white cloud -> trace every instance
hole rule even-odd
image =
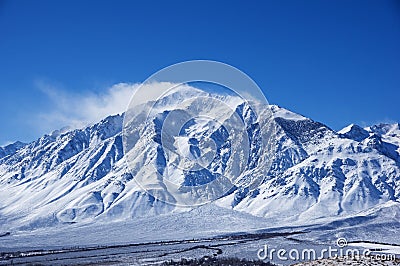
[[[128,105],[133,93],[139,84],[134,84],[120,83],[115,85],[100,93],[89,92],[79,93],[72,93],[55,87],[51,85],[40,82],[37,84],[40,90],[47,95],[51,102],[52,108],[43,112],[39,113],[33,121],[38,127],[47,132],[67,126],[74,128],[79,128],[91,123],[99,121],[107,116],[121,113],[125,111]]]
[[[131,107],[151,100],[155,100],[160,96],[178,85],[166,82],[158,82],[144,85],[137,83],[133,84],[125,83],[121,83],[114,85],[100,93],[89,92],[77,93],[69,92],[44,82],[37,82],[37,86],[43,93],[47,95],[51,103],[52,109],[40,112],[33,120],[33,126],[40,131],[48,133],[52,131],[63,127],[80,128],[99,121],[110,115],[120,114],[126,111],[133,95],[135,100],[131,103]],[[194,89],[192,87],[185,85],[185,87]],[[141,86],[140,90],[136,89]]]

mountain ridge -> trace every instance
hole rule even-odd
[[[399,124],[382,124],[362,129],[355,126],[337,132],[320,123],[272,104],[270,108],[274,115],[272,124],[276,133],[276,153],[261,156],[271,156],[271,167],[257,188],[251,188],[244,173],[243,182],[228,194],[215,202],[218,206],[267,218],[282,220],[282,223],[306,223],[313,219],[342,217],[365,211],[390,201],[399,201],[400,195],[400,147],[400,135]],[[101,219],[115,221],[145,216],[185,211],[188,209],[166,204],[160,199],[171,196],[164,194],[147,194],[135,181],[135,176],[127,167],[123,150],[123,115],[115,115],[106,118],[95,124],[84,128],[46,135],[28,144],[22,144],[4,156],[0,156],[0,220],[5,220],[12,226],[23,228],[33,228],[50,226],[61,223],[72,223]],[[138,157],[143,165],[157,163],[148,159],[158,152],[143,142],[143,149],[147,153],[146,157]],[[146,136],[147,128],[143,127],[141,133],[142,137]],[[152,132],[148,137],[150,141],[153,137]],[[250,119],[249,125],[256,122]]]

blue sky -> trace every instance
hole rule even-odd
[[[269,102],[277,104],[322,122],[337,130],[351,123],[366,125],[375,123],[400,121],[400,3],[396,1],[296,1],[99,1],[5,1],[0,0],[0,105],[1,121],[0,144],[16,140],[31,141],[45,133],[68,122],[68,117],[76,119],[84,103],[89,102],[95,106],[114,96],[111,87],[115,84],[123,82],[130,83],[140,82],[156,71],[171,64],[187,60],[206,59],[221,61],[239,68],[255,80],[263,90]],[[124,95],[124,88],[117,85],[117,94]],[[73,113],[67,111],[68,107],[75,108]],[[45,119],[51,113],[54,119]],[[59,115],[64,117],[58,121]]]

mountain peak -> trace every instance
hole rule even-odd
[[[72,130],[72,128],[68,126],[65,126],[60,129],[52,131],[49,135],[54,138],[56,138],[63,134],[68,132]]]
[[[115,115],[111,115],[100,121],[100,122],[93,125],[88,128],[90,132],[92,137],[97,137],[103,140],[116,135],[122,131],[123,118],[123,114],[119,114]]]
[[[347,126],[338,132],[339,135],[345,138],[351,139],[357,141],[361,141],[369,137],[369,132],[363,128],[355,124],[349,124],[351,125]]]
[[[400,131],[400,124],[398,123],[388,124],[390,123],[381,123],[365,128],[370,132],[375,133],[380,135],[391,134],[397,132],[395,131]]]
[[[8,155],[14,154],[15,152],[23,147],[28,144],[18,141],[15,142],[7,145],[0,147],[0,158],[2,158]]]
[[[284,108],[277,105],[269,105],[272,112],[275,118],[276,117],[283,118],[283,119],[296,121],[303,120],[309,119],[299,114],[293,112],[289,110]]]

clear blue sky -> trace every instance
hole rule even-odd
[[[91,92],[100,93],[113,84],[120,82],[140,82],[156,71],[171,64],[186,60],[199,59],[218,60],[232,65],[242,70],[255,80],[264,91],[270,103],[275,103],[322,122],[335,129],[339,129],[351,123],[365,125],[381,122],[400,121],[400,1],[377,0],[373,1],[300,1],[74,1],[0,1],[0,105],[1,121],[0,144],[13,140],[31,141],[45,133],[31,122],[36,113],[45,112],[51,107],[50,98],[37,87],[38,80],[56,84],[64,90],[73,93]]]

